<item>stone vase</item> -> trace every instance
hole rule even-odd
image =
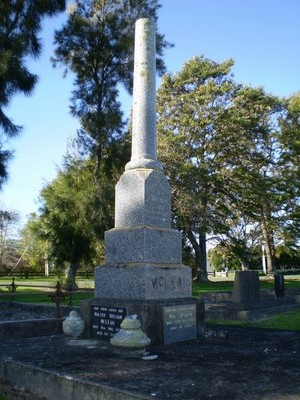
[[[82,334],[84,330],[85,324],[83,320],[76,311],[71,311],[68,317],[64,320],[62,325],[63,331],[66,336],[70,336],[71,338],[76,339]]]
[[[121,329],[118,331],[110,341],[113,346],[130,349],[136,349],[140,350],[145,349],[146,346],[150,344],[150,340],[146,334],[141,330],[141,324],[136,315],[128,315],[122,322],[120,326]]]

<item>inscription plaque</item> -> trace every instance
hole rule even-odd
[[[188,304],[186,305],[182,305],[163,307],[164,323],[164,344],[169,344],[177,342],[196,339],[197,337],[197,331],[196,304]]]
[[[109,341],[113,337],[115,333],[119,331],[121,323],[126,315],[126,308],[114,307],[110,307],[98,305],[91,305],[91,322],[90,329],[92,338]]]

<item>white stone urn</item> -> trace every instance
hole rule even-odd
[[[143,349],[150,344],[151,340],[147,336],[141,329],[141,324],[136,315],[129,315],[123,320],[120,326],[121,329],[115,334],[113,338],[111,338],[110,342],[113,346],[125,348],[130,349]]]
[[[63,322],[62,327],[63,331],[66,336],[70,336],[71,338],[76,339],[82,334],[84,330],[85,324],[83,320],[76,311],[71,311],[69,315]]]

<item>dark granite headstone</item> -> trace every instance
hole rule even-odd
[[[260,302],[260,293],[259,276],[258,271],[235,271],[235,277],[232,294],[232,302],[239,304],[254,304]]]
[[[115,333],[119,331],[121,322],[122,322],[126,315],[126,309],[118,307],[111,307],[99,305],[91,305],[91,323],[90,327],[91,331],[91,337],[103,340],[109,341],[113,337]]]
[[[282,273],[278,273],[274,275],[275,287],[275,295],[277,298],[280,297],[284,297],[285,295],[284,279],[284,275]]]
[[[188,304],[186,305],[176,305],[167,307],[163,307],[164,323],[164,344],[169,344],[189,340],[193,340],[197,338],[197,329],[196,304]]]

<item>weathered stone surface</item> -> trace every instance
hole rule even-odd
[[[156,229],[140,226],[142,227],[115,229],[105,232],[105,250],[106,264],[148,263],[169,264],[181,263],[182,256],[181,245],[181,234],[175,230],[167,229]]]
[[[111,344],[118,347],[132,349],[140,349],[145,350],[145,347],[149,345],[151,341],[147,336],[141,329],[141,324],[136,315],[128,315],[121,324],[121,328],[114,336],[110,341]]]
[[[64,320],[62,325],[63,331],[66,335],[72,337],[73,339],[77,339],[83,333],[84,329],[84,325],[85,325],[83,320],[77,312],[78,311],[71,311],[68,317]]]
[[[191,296],[191,269],[181,264],[170,265],[167,267],[150,264],[138,265],[117,265],[111,266],[107,265],[95,268],[95,297],[129,299],[141,299],[145,300],[152,299],[164,299],[185,298]]]
[[[232,294],[232,302],[234,303],[247,304],[256,303],[260,302],[260,291],[259,278],[258,271],[235,271],[235,277]]]
[[[144,168],[155,169],[162,169],[161,164],[157,161],[156,126],[156,83],[155,79],[156,71],[156,43],[155,38],[156,32],[155,27],[155,23],[148,18],[142,18],[136,21],[135,34],[134,67],[133,102],[132,129],[132,152],[131,161],[126,165],[126,169]]]
[[[136,169],[125,172],[121,177],[116,187],[115,223],[115,227],[149,226],[167,228],[171,228],[171,192],[169,183],[163,173],[152,169]]]
[[[198,311],[204,309],[202,302],[191,299],[192,277],[190,268],[182,265],[182,242],[181,233],[171,229],[171,190],[167,179],[163,174],[161,164],[157,161],[156,136],[156,108],[155,69],[156,63],[155,24],[146,17],[136,21],[135,52],[132,145],[131,161],[126,165],[125,170],[116,187],[115,214],[115,228],[105,232],[105,265],[95,269],[95,295],[99,302],[92,305],[95,315],[95,306],[105,310],[116,308],[118,316],[124,312],[123,303],[130,302],[126,312],[140,316],[145,326],[145,331],[152,341],[162,344],[185,340],[191,340],[197,338],[198,326],[204,324],[204,314]],[[103,324],[94,322],[89,334],[101,336],[101,332],[108,337],[116,324],[115,320],[103,317]],[[172,316],[163,307],[173,306],[178,300],[183,308],[176,308],[178,320],[172,320],[172,327],[170,326]],[[170,318],[164,327],[164,319],[168,314]],[[105,323],[111,330],[105,330]],[[197,307],[189,306],[197,303]]]

